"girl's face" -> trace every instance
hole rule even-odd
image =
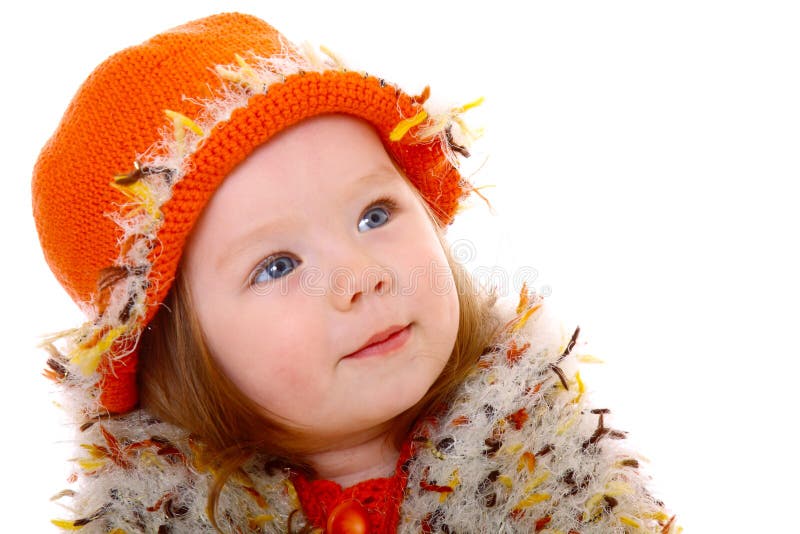
[[[358,119],[343,115],[327,115],[305,120],[262,145],[228,176],[206,207],[187,245],[183,264],[198,317],[213,357],[241,391],[268,411],[309,436],[350,441],[386,428],[393,418],[418,402],[439,375],[455,346],[460,306],[452,274],[430,219],[411,186],[396,169],[372,127]],[[384,344],[384,351],[348,358],[374,336],[396,326],[408,328]]]

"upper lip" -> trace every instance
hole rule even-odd
[[[364,349],[370,345],[383,341],[389,337],[393,334],[404,329],[407,325],[399,324],[401,325],[394,325],[372,336],[362,345],[358,349],[347,355],[349,356],[358,352]]]

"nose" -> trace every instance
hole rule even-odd
[[[329,272],[329,298],[336,309],[343,311],[348,309],[364,298],[375,297],[388,294],[393,291],[397,284],[397,273],[393,273],[391,269],[381,264],[373,256],[363,249],[354,246],[341,251],[338,256],[342,261],[333,265]],[[341,255],[343,251],[347,255]]]

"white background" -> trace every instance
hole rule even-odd
[[[582,326],[583,337],[606,363],[585,373],[597,405],[612,407],[614,427],[628,430],[632,444],[649,457],[654,489],[678,515],[687,532],[771,532],[795,523],[798,470],[795,440],[798,356],[798,182],[800,167],[800,18],[792,2],[628,1],[542,2],[278,2],[138,1],[128,2],[14,2],[0,14],[2,90],[3,284],[2,469],[0,529],[6,532],[52,532],[49,520],[63,512],[46,499],[65,486],[71,431],[61,424],[49,383],[39,375],[47,356],[34,347],[37,335],[78,325],[82,318],[47,269],[38,246],[30,210],[30,171],[37,155],[81,81],[109,54],[183,22],[222,10],[239,10],[259,15],[296,42],[308,39],[331,47],[354,68],[381,75],[415,94],[430,83],[433,104],[462,104],[485,95],[486,105],[467,116],[470,123],[486,126],[487,135],[473,158],[483,168],[473,179],[495,209],[476,200],[451,230],[452,239],[470,239],[477,251],[472,267],[499,265],[509,273],[536,269],[535,289],[551,291],[551,301]]]

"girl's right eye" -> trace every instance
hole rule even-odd
[[[257,285],[267,283],[273,280],[280,278],[293,270],[300,263],[286,254],[278,253],[265,258],[255,269],[250,278],[250,285]]]

